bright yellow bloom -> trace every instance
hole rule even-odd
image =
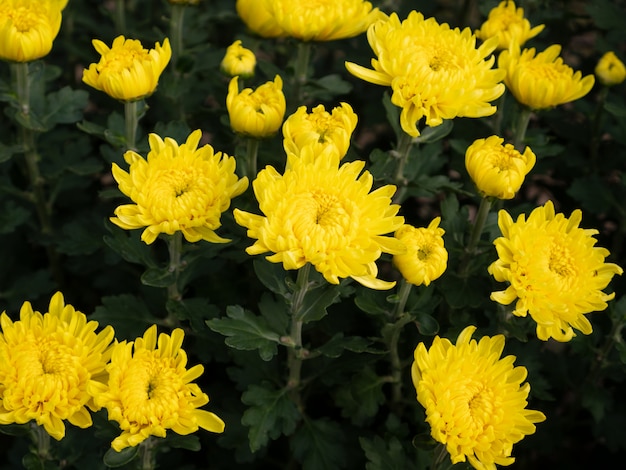
[[[362,0],[318,0],[314,1],[290,0],[274,0],[270,2],[271,12],[279,26],[284,30],[287,35],[304,41],[329,41],[353,37],[365,32],[372,23],[384,16],[377,8],[373,8],[370,2]]]
[[[448,253],[444,246],[443,236],[445,232],[439,225],[441,218],[437,216],[426,228],[417,228],[410,225],[404,225],[396,231],[394,236],[406,246],[406,252],[394,255],[393,262],[408,283],[419,286],[423,284],[427,286],[442,275],[446,271],[448,257]]]
[[[159,77],[171,59],[171,47],[167,37],[162,46],[157,42],[154,49],[149,50],[144,49],[140,41],[118,36],[114,40],[111,48],[97,38],[91,42],[101,57],[99,62],[90,64],[89,68],[83,71],[83,81],[88,85],[98,90],[103,91],[113,98],[124,101],[135,101],[152,94],[157,88]]]
[[[465,156],[465,166],[471,178],[482,195],[502,199],[512,199],[520,188],[526,176],[535,165],[536,157],[530,148],[526,146],[523,155],[510,144],[502,145],[505,140],[496,135],[484,139],[477,139],[467,148]]]
[[[115,211],[115,216],[109,220],[124,229],[129,230],[146,227],[140,238],[147,244],[153,243],[161,232],[170,235],[180,231],[188,242],[203,240],[213,243],[224,243],[230,240],[219,237],[214,231],[221,226],[220,216],[228,208],[232,198],[244,192],[248,186],[248,178],[238,179],[235,173],[236,162],[234,158],[220,152],[216,153],[210,145],[198,146],[202,133],[199,129],[190,134],[186,142],[180,146],[171,138],[162,139],[154,133],[149,136],[150,151],[145,159],[133,151],[127,151],[123,157],[130,167],[127,173],[114,163],[112,171],[121,191],[135,203],[119,206]]]
[[[0,59],[15,62],[27,62],[42,58],[50,52],[54,41],[59,31],[62,18],[61,11],[63,7],[59,1],[49,0],[1,0],[0,5]]]
[[[184,337],[184,330],[177,328],[169,335],[162,333],[157,337],[157,328],[154,324],[139,338],[132,342],[121,341],[114,346],[110,364],[106,367],[109,377],[107,384],[93,384],[92,392],[98,405],[107,409],[108,419],[119,423],[122,433],[112,441],[111,447],[118,452],[127,447],[136,446],[151,436],[165,437],[168,428],[181,436],[196,432],[199,428],[218,433],[223,432],[225,424],[218,416],[210,412],[198,409],[209,402],[209,398],[193,381],[203,374],[203,365],[197,365],[187,369],[187,353],[181,348]]]
[[[305,147],[299,156],[290,155],[284,175],[280,175],[273,167],[267,166],[258,175],[252,186],[264,217],[235,209],[234,213],[237,223],[248,228],[248,237],[258,240],[246,250],[249,255],[273,252],[267,259],[272,262],[283,263],[285,270],[295,270],[310,262],[330,283],[338,284],[341,278],[351,277],[365,286],[376,289],[390,289],[395,283],[378,280],[376,262],[383,252],[394,254],[405,250],[400,241],[383,235],[393,232],[403,224],[404,218],[396,215],[400,205],[391,204],[391,198],[395,192],[395,186],[388,185],[372,191],[373,177],[367,170],[361,174],[365,164],[362,160],[339,165],[339,156],[328,149],[323,156],[314,155],[311,147]]]
[[[272,6],[273,0],[236,0],[236,10],[239,16],[250,30],[260,36],[268,38],[286,36],[285,32],[277,22],[272,11]]]
[[[346,154],[350,145],[351,135],[356,127],[358,119],[351,106],[342,102],[340,107],[335,107],[330,114],[322,104],[317,106],[308,114],[306,106],[299,107],[295,113],[288,117],[283,125],[284,147],[287,153],[299,154],[304,146],[314,146],[313,153],[317,155],[322,152],[325,147],[330,146],[342,159]]]
[[[275,79],[260,85],[255,91],[248,87],[239,92],[238,77],[233,77],[230,82],[226,102],[230,120],[230,125],[234,132],[257,138],[262,138],[272,136],[279,130],[283,120],[286,108],[286,102],[282,87],[283,83],[281,77],[276,75]]]
[[[391,101],[402,109],[400,120],[402,128],[406,133],[414,137],[419,136],[417,124],[423,117],[427,126],[439,126],[444,120],[457,117],[481,117],[493,114],[497,108],[489,103],[504,93],[504,85],[500,83],[504,75],[504,71],[492,69],[495,59],[491,54],[499,43],[496,37],[488,40],[476,48],[476,38],[469,29],[452,29],[446,24],[438,24],[434,18],[424,19],[423,14],[412,11],[402,23],[394,12],[388,19],[375,22],[368,30],[368,41],[378,59],[372,59],[373,70],[349,62],[345,63],[348,71],[359,78],[378,85],[391,86],[393,92]]]
[[[622,61],[618,58],[614,52],[611,51],[604,54],[599,61],[595,69],[595,74],[603,85],[608,86],[612,86],[620,84],[626,79],[626,67]]]
[[[494,37],[499,39],[498,49],[508,49],[512,42],[521,47],[528,40],[534,37],[544,29],[545,25],[541,25],[531,28],[529,20],[524,17],[524,12],[523,8],[516,8],[515,2],[508,0],[503,0],[498,6],[493,8],[489,13],[488,18],[475,33],[478,38],[484,40]]]
[[[594,75],[589,75],[583,78],[580,71],[574,72],[572,68],[565,64],[559,54],[562,46],[552,45],[544,51],[537,54],[534,48],[523,50],[520,54],[520,47],[515,47],[501,52],[498,61],[499,67],[506,71],[505,82],[507,88],[519,103],[536,110],[550,108],[579,99],[590,91],[594,83]]]
[[[111,355],[110,344],[114,337],[114,330],[109,325],[99,333],[94,333],[99,324],[95,321],[87,321],[86,316],[69,305],[65,305],[63,295],[58,291],[51,299],[48,312],[42,314],[33,310],[30,302],[25,302],[20,311],[20,319],[14,322],[3,312],[0,318],[1,331],[0,338],[0,424],[23,424],[33,420],[44,428],[49,435],[58,440],[65,436],[65,420],[81,428],[87,428],[93,424],[88,408],[95,412],[98,408],[87,388],[105,379],[105,366]]]
[[[226,53],[221,63],[220,67],[223,72],[230,76],[240,76],[243,78],[248,78],[254,75],[254,72],[256,64],[256,58],[254,53],[241,45],[242,41],[241,40],[237,40],[227,48]]]
[[[445,445],[453,464],[468,461],[477,470],[496,470],[496,465],[511,465],[515,459],[511,457],[513,445],[536,431],[535,424],[546,420],[545,415],[538,411],[526,409],[530,386],[527,382],[522,384],[528,375],[524,366],[513,367],[515,356],[501,357],[505,344],[504,336],[484,337],[478,342],[471,337],[477,327],[468,326],[459,334],[455,346],[446,338],[436,337],[428,350],[422,342],[416,348],[411,372],[419,403],[425,408],[426,420],[430,425],[432,438]]]
[[[592,326],[584,314],[607,309],[607,301],[614,298],[615,293],[607,294],[603,292],[615,274],[622,274],[622,268],[612,263],[603,262],[610,252],[603,248],[595,247],[597,230],[578,228],[583,216],[580,210],[575,210],[569,219],[562,214],[556,214],[551,201],[533,210],[527,221],[523,213],[515,222],[504,209],[499,212],[498,224],[503,236],[494,241],[499,258],[487,268],[497,281],[511,283],[506,290],[491,293],[491,299],[501,304],[508,305],[517,300],[513,315],[525,317],[528,312],[537,324],[536,332],[539,339],[546,340],[552,337],[558,341],[569,341],[574,335],[573,327],[585,334],[592,333]]]

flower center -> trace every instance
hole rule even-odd
[[[533,76],[557,83],[561,80],[569,78],[570,75],[568,67],[562,64],[556,63],[541,63],[531,62],[526,65]]]
[[[430,255],[432,250],[430,246],[423,246],[417,249],[417,256],[420,261],[425,261]]]
[[[12,22],[14,28],[19,32],[24,33],[36,28],[38,24],[42,24],[42,15],[26,7],[16,7],[18,8],[4,9],[0,9],[0,17],[8,17]]]
[[[468,404],[469,411],[475,423],[480,426],[484,423],[490,422],[493,411],[494,394],[492,390],[486,387],[482,384],[480,384],[469,401]]]
[[[98,69],[100,73],[104,72],[117,73],[124,70],[131,69],[135,62],[139,62],[141,63],[150,61],[150,57],[148,51],[142,47],[139,41],[132,41],[126,41],[123,47],[112,49],[108,52],[100,63]]]
[[[491,161],[491,165],[496,168],[501,172],[509,171],[515,167],[513,163],[515,158],[519,158],[519,155],[513,148],[504,147],[495,152],[490,152],[489,156]]]
[[[555,240],[550,251],[549,266],[550,271],[562,277],[573,277],[576,275],[576,271],[573,257],[567,247]]]
[[[311,194],[315,202],[316,206],[315,224],[322,226],[335,226],[342,225],[347,215],[340,202],[336,196],[320,192]]]

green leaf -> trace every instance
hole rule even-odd
[[[419,137],[416,138],[416,142],[421,143],[419,144],[432,143],[438,141],[446,137],[452,131],[453,127],[453,120],[444,120],[440,125],[432,127],[428,126],[424,128]]]
[[[124,259],[129,262],[143,265],[149,267],[156,268],[157,264],[153,259],[150,246],[146,245],[140,238],[140,231],[125,231],[107,222],[106,227],[111,234],[110,236],[104,236],[104,242]]]
[[[44,122],[50,129],[56,124],[65,124],[74,123],[82,118],[83,110],[87,105],[88,101],[88,92],[84,90],[74,90],[68,86],[62,88],[58,91],[49,93],[46,100],[46,114],[44,118]]]
[[[148,268],[141,276],[141,280],[142,284],[153,287],[164,288],[169,286],[176,282],[176,274],[168,268]]]
[[[616,117],[621,118],[626,117],[626,107],[622,105],[617,104],[610,102],[606,101],[604,105],[604,109],[611,114]]]
[[[400,108],[395,105],[391,102],[391,98],[389,92],[385,92],[383,98],[383,105],[385,109],[386,113],[387,120],[393,129],[395,134],[397,138],[404,133],[400,126]]]
[[[284,297],[290,292],[285,282],[286,273],[280,264],[270,262],[262,258],[258,258],[253,260],[253,267],[256,275],[263,285],[275,293]]]
[[[11,158],[14,154],[23,152],[24,148],[20,145],[12,145],[8,146],[0,143],[0,163],[7,161]]]
[[[111,448],[107,450],[104,456],[103,461],[106,466],[110,468],[116,468],[121,467],[131,462],[138,454],[139,447],[135,446],[133,447],[128,447],[119,452],[118,452]]]
[[[369,170],[376,180],[388,181],[391,180],[396,168],[396,159],[392,157],[389,153],[379,149],[374,149],[369,156],[369,160],[371,163]]]
[[[29,220],[30,216],[30,212],[24,208],[15,204],[16,203],[8,199],[5,203],[0,212],[0,234],[12,233],[16,228]]]
[[[316,80],[309,80],[306,84],[305,89],[306,93],[322,101],[332,100],[336,96],[348,94],[352,89],[352,85],[348,82],[342,79],[339,74],[331,74]]]
[[[366,351],[371,343],[371,341],[364,338],[355,336],[351,337],[344,337],[344,333],[336,333],[329,341],[315,350],[318,351],[322,354],[328,357],[335,358],[340,357],[344,350],[360,353]]]
[[[199,332],[203,330],[206,331],[206,325],[205,323],[207,319],[217,317],[219,313],[217,306],[210,304],[207,298],[186,298],[179,301],[175,300],[167,300],[166,307],[168,313],[183,321],[189,321],[191,326],[194,331]]]
[[[93,219],[85,217],[85,218],[70,222],[63,226],[61,230],[61,234],[58,238],[57,245],[60,252],[74,256],[91,254],[95,252],[103,246],[102,239],[102,234],[93,230]]]
[[[357,307],[363,312],[374,315],[384,315],[391,311],[391,307],[386,299],[387,296],[383,292],[370,289],[362,289],[354,300]]]
[[[327,284],[320,288],[307,292],[301,307],[294,315],[306,324],[310,322],[319,320],[327,314],[327,308],[334,303],[339,296],[339,288],[335,285]]]
[[[319,419],[317,420],[305,419],[303,425],[294,435],[290,443],[294,456],[302,465],[302,470],[332,470],[346,467],[346,458],[344,446],[344,431],[339,424],[327,419]]]
[[[372,439],[360,438],[359,441],[367,459],[366,470],[394,470],[416,468],[415,462],[408,458],[400,440],[393,435],[388,442],[384,441],[380,436],[376,436]]]
[[[114,328],[117,339],[122,340],[124,339],[133,340],[144,333],[148,326],[152,324],[155,320],[142,300],[134,296],[127,294],[116,296],[110,296],[102,298],[102,305],[97,307],[94,312],[89,318],[97,321],[102,325],[110,325]]]
[[[426,314],[418,314],[415,322],[419,332],[425,336],[432,336],[436,335],[439,331],[439,325],[436,319],[430,315]]]
[[[570,187],[567,191],[568,195],[579,201],[584,209],[593,213],[600,213],[604,212],[613,205],[609,185],[597,175],[592,175],[587,177],[577,178],[572,182]]]
[[[250,450],[255,452],[267,445],[268,441],[276,439],[282,435],[289,436],[295,431],[297,423],[300,418],[300,413],[289,397],[286,389],[280,390],[272,389],[268,382],[261,385],[251,385],[242,396],[242,402],[250,407],[243,413],[242,424],[250,428],[248,435]]]
[[[0,433],[13,436],[27,436],[30,432],[31,429],[30,424],[8,424],[4,425],[0,425]]]
[[[251,312],[244,310],[241,306],[235,305],[227,307],[227,318],[218,318],[207,321],[206,324],[214,331],[226,336],[225,343],[229,346],[241,350],[251,350],[258,349],[260,357],[265,361],[270,361],[273,356],[277,354],[277,344],[280,344],[280,339],[281,333],[273,331],[265,318],[256,316]]]
[[[275,299],[272,295],[266,292],[262,294],[258,307],[261,314],[267,321],[269,328],[281,335],[287,334],[289,327],[289,315],[284,301]]]
[[[179,435],[175,433],[168,433],[166,438],[164,444],[172,448],[177,448],[184,449],[197,452],[197,451],[201,450],[201,445],[199,437],[196,435]]]
[[[362,425],[366,420],[375,416],[378,412],[380,406],[385,403],[385,395],[383,391],[383,386],[385,383],[371,368],[367,366],[363,368],[340,388],[337,391],[335,398],[337,405],[342,408],[342,416],[350,419],[355,425]]]

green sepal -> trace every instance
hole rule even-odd
[[[121,467],[129,463],[137,457],[139,449],[137,445],[132,447],[127,447],[118,452],[111,448],[107,450],[103,458],[103,462],[107,467],[112,468],[116,468]]]

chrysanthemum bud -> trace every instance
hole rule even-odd
[[[618,58],[614,52],[610,51],[602,56],[595,69],[595,75],[602,84],[606,86],[612,86],[620,84],[626,79],[626,68],[623,62]]]
[[[231,77],[238,76],[245,78],[253,77],[256,64],[256,58],[254,53],[241,45],[242,41],[237,39],[234,43],[227,48],[226,53],[221,63],[220,67],[223,72]]]

